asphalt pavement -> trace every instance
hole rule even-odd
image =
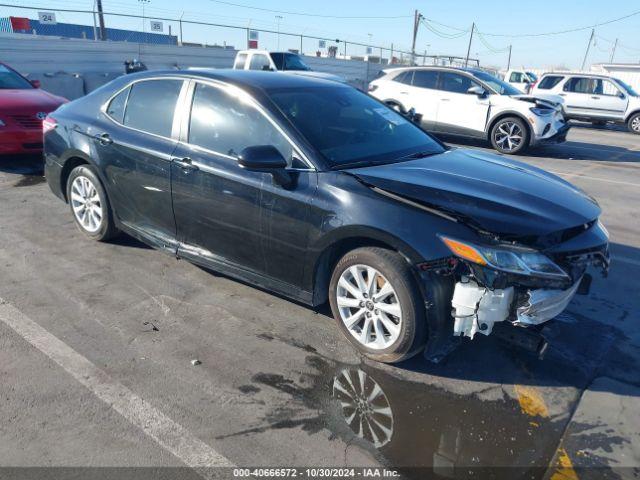
[[[29,478],[52,471],[73,476],[87,469],[91,477],[170,478],[233,477],[233,467],[392,467],[407,478],[481,478],[487,474],[497,478],[636,478],[640,469],[640,334],[638,330],[640,299],[640,137],[618,129],[575,126],[564,144],[537,148],[517,158],[560,175],[594,196],[604,209],[602,219],[611,234],[613,260],[609,278],[595,278],[589,296],[576,297],[566,312],[544,329],[552,344],[544,360],[502,345],[489,335],[466,342],[439,366],[418,357],[391,367],[362,359],[340,335],[326,307],[315,310],[175,259],[125,236],[107,244],[88,241],[76,229],[67,206],[52,195],[43,180],[39,158],[0,158],[0,478]],[[350,415],[359,397],[369,398],[370,415],[363,418]],[[482,143],[444,139],[463,148],[488,148]]]

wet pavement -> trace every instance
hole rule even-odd
[[[465,342],[440,365],[417,357],[392,367],[361,359],[338,333],[326,307],[316,311],[164,255],[126,236],[106,245],[87,241],[77,233],[67,207],[52,196],[44,182],[39,158],[0,159],[0,298],[78,353],[117,384],[128,389],[238,466],[390,466],[407,478],[525,478],[529,479],[634,478],[639,474],[637,388],[640,383],[640,335],[637,330],[640,301],[640,225],[637,209],[640,199],[640,141],[623,131],[578,129],[571,132],[567,144],[536,150],[521,160],[562,174],[600,200],[605,212],[603,218],[612,235],[613,264],[610,279],[595,279],[590,295],[576,298],[565,313],[542,330],[551,343],[543,360],[484,336]],[[94,391],[79,384],[61,367],[0,321],[0,466],[129,467],[180,467],[185,461],[144,430],[120,416]]]

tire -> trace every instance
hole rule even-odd
[[[416,280],[405,260],[397,253],[386,249],[374,247],[357,248],[346,254],[336,265],[330,282],[329,298],[333,315],[338,327],[348,340],[364,355],[376,361],[387,363],[396,363],[415,355],[424,347],[427,335],[424,306]],[[359,289],[353,274],[355,270],[363,282],[373,286],[374,295],[366,295],[367,288]],[[344,287],[345,281],[350,283],[351,287],[360,293],[360,298]],[[346,322],[349,317],[357,319],[349,329]],[[387,281],[394,293],[388,294]],[[370,325],[365,335],[363,332],[366,325]],[[384,298],[376,298],[379,293],[383,294]]]
[[[89,165],[81,165],[76,167],[71,171],[67,181],[66,192],[70,209],[77,227],[86,236],[97,241],[106,241],[116,236],[119,232],[114,223],[113,214],[107,195],[93,167]]]
[[[529,131],[524,121],[517,117],[506,117],[497,121],[492,128],[490,134],[490,140],[494,149],[503,154],[516,154],[524,150],[529,144]],[[516,146],[516,141],[520,142]]]
[[[627,124],[629,131],[635,134],[640,134],[640,112],[633,114],[629,119],[627,123]]]

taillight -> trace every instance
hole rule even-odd
[[[368,87],[368,92],[372,92],[376,90],[378,87],[378,85],[374,84],[369,84]]]
[[[45,135],[49,132],[53,130],[57,127],[57,122],[54,117],[48,116],[43,120],[42,124],[43,126],[43,134],[46,134]]]

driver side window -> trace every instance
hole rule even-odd
[[[293,152],[293,146],[262,113],[248,103],[220,88],[198,83],[195,88],[189,125],[188,143],[225,155],[235,157],[246,147],[261,145],[272,145],[277,148],[291,167]]]

